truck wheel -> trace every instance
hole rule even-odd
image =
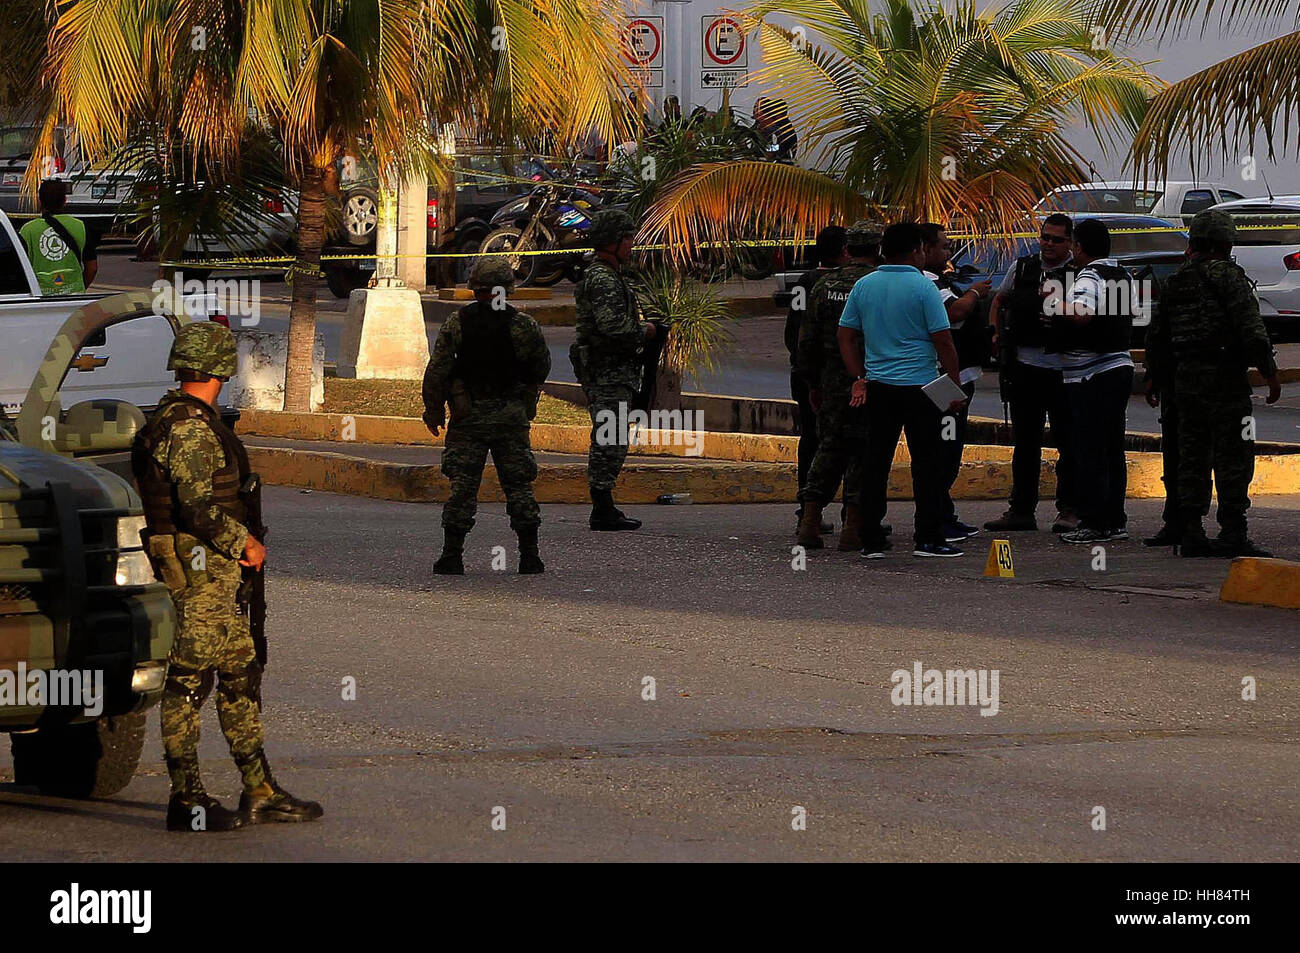
[[[357,188],[349,191],[343,205],[343,223],[348,243],[355,246],[364,246],[374,241],[377,228],[379,199],[377,191],[367,188]]]
[[[145,713],[141,712],[112,718],[102,718],[94,723],[46,728],[36,733],[11,736],[15,784],[37,787],[43,795],[72,798],[107,797],[117,793],[129,784],[139,763],[144,741]]]

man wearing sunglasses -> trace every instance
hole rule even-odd
[[[1078,526],[1078,496],[1070,411],[1066,398],[1059,354],[1047,352],[1049,325],[1043,309],[1044,285],[1050,281],[1065,283],[1074,223],[1068,216],[1058,213],[1047,216],[1040,229],[1040,251],[1017,259],[1000,286],[991,305],[995,347],[1001,334],[1009,334],[1015,348],[1010,369],[1012,384],[1010,411],[1013,433],[1013,486],[1007,511],[999,518],[984,524],[987,531],[1035,531],[1045,424],[1050,421],[1051,436],[1058,449],[1056,506],[1059,514],[1051,529],[1056,533],[1073,532]]]

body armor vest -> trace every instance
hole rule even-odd
[[[1012,335],[1017,346],[1046,347],[1050,343],[1043,307],[1043,299],[1040,294],[1042,283],[1049,278],[1059,281],[1065,286],[1072,275],[1069,265],[1063,265],[1045,272],[1039,254],[1033,254],[1017,259],[1014,268],[1014,282],[1009,298]]]
[[[202,419],[218,438],[224,451],[225,464],[213,474],[213,501],[239,523],[246,523],[247,512],[239,491],[250,471],[246,450],[236,435],[220,418],[216,410],[199,399],[182,394],[166,396],[145,428],[137,436],[132,449],[132,468],[140,494],[149,531],[154,535],[173,535],[178,532],[180,520],[175,485],[154,457],[154,452],[177,422],[189,419]]]
[[[452,378],[461,380],[473,399],[502,399],[515,396],[523,375],[513,345],[511,327],[517,311],[510,304],[500,311],[475,302],[460,311],[461,338],[452,369]]]
[[[958,365],[962,368],[982,366],[990,356],[990,340],[988,332],[988,309],[978,302],[976,307],[967,317],[960,328],[952,328],[952,335],[958,358]],[[958,293],[954,287],[956,272],[946,272],[938,276],[937,287]]]
[[[1123,267],[1094,263],[1086,267],[1096,272],[1105,284],[1104,293],[1098,304],[1100,310],[1084,325],[1075,324],[1062,316],[1054,319],[1053,328],[1055,335],[1054,348],[1060,351],[1077,350],[1105,354],[1129,350],[1133,317],[1132,308],[1135,303],[1136,287],[1129,273]]]

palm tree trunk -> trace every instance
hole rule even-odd
[[[285,410],[292,412],[310,412],[318,282],[320,273],[320,257],[325,235],[325,194],[323,169],[310,168],[303,175],[300,190],[298,217],[297,254],[294,267],[285,380]]]

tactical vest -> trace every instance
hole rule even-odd
[[[246,450],[233,431],[222,422],[216,410],[199,399],[183,394],[168,394],[146,426],[136,437],[132,450],[132,468],[141,497],[148,530],[155,535],[175,535],[179,530],[179,507],[175,485],[154,457],[154,452],[178,422],[191,419],[203,420],[221,442],[226,463],[213,474],[213,502],[240,524],[246,523],[247,511],[239,492],[250,471]]]
[[[1137,291],[1131,275],[1121,266],[1094,263],[1085,267],[1096,272],[1105,284],[1107,292],[1099,303],[1099,311],[1086,324],[1080,325],[1062,316],[1053,321],[1054,339],[1051,349],[1061,351],[1086,351],[1099,354],[1129,351],[1133,318],[1132,311]],[[1126,283],[1129,289],[1127,294],[1119,290]]]
[[[1040,293],[1043,281],[1048,278],[1060,281],[1065,287],[1072,276],[1072,269],[1067,265],[1060,266],[1045,273],[1039,253],[1017,258],[1014,267],[1014,278],[1008,304],[1011,320],[1012,335],[1017,346],[1045,347],[1049,345],[1049,335],[1043,308],[1043,299]]]
[[[851,262],[825,273],[815,284],[824,284],[824,303],[813,317],[817,323],[816,330],[820,338],[822,353],[822,389],[827,390],[840,390],[850,386],[853,380],[844,365],[838,342],[839,321],[851,291],[858,281],[876,270],[876,265]]]
[[[473,399],[504,399],[515,395],[522,376],[511,333],[517,310],[509,304],[500,310],[474,302],[459,311],[461,338],[452,367],[451,378],[462,381]]]
[[[575,344],[581,348],[585,348],[584,369],[588,375],[626,366],[638,361],[637,353],[639,347],[628,353],[609,353],[607,347],[600,346],[599,333],[583,308],[578,308],[575,329]],[[629,315],[631,323],[636,326],[639,315],[639,305],[634,291],[622,273],[598,257],[584,271],[582,282],[583,286],[594,276],[603,270],[611,273],[618,283],[623,300],[621,312]]]
[[[1161,299],[1163,323],[1168,330],[1168,340],[1174,359],[1223,361],[1235,352],[1230,319],[1214,281],[1206,272],[1204,259],[1186,264],[1167,279]],[[1234,362],[1244,364],[1244,359]]]

